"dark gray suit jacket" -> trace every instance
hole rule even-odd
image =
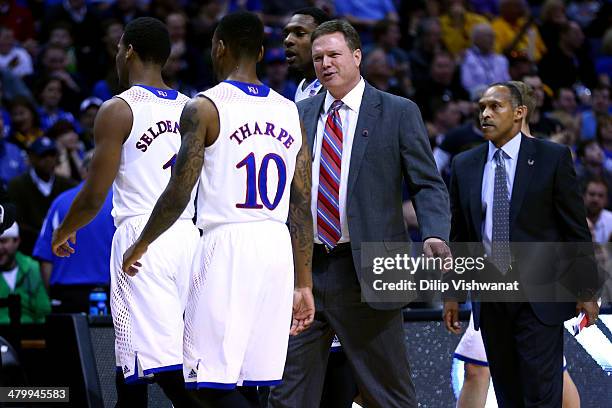
[[[406,181],[416,212],[423,240],[433,236],[448,241],[450,229],[450,213],[447,189],[438,172],[433,158],[426,131],[418,108],[412,101],[377,90],[366,82],[353,141],[349,171],[346,210],[353,259],[362,291],[372,290],[369,285],[364,285],[361,266],[361,248],[363,242],[374,242],[383,243],[385,248],[392,252],[398,249],[398,242],[409,240],[403,221],[402,204],[402,178]],[[327,91],[297,103],[298,109],[306,130],[309,146],[313,148],[319,118]],[[375,309],[392,309],[400,307],[404,304],[369,303]]]

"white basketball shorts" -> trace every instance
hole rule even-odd
[[[184,363],[183,370],[187,388],[208,388],[231,389],[238,385],[274,385],[279,383],[283,373],[287,350],[292,311],[294,273],[292,247],[287,225],[275,221],[224,224],[204,233],[196,251],[185,316]]]
[[[469,324],[454,352],[453,357],[468,363],[488,367],[488,361],[482,337],[481,331],[475,331],[473,320],[473,316],[471,313]],[[567,367],[565,356],[563,358],[563,369],[565,370]]]
[[[135,241],[148,220],[149,215],[127,218],[119,226],[114,234],[111,252],[111,310],[115,332],[115,348],[117,368],[122,371],[126,382],[131,383],[150,377],[157,372],[182,369],[183,355],[183,339],[184,327],[183,316],[188,289],[192,258],[199,239],[199,233],[191,220],[179,220],[150,245],[146,253],[140,261],[142,266],[136,276],[130,277],[121,270],[123,254]]]

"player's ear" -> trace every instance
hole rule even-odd
[[[132,45],[130,44],[128,44],[126,48],[126,52],[125,54],[126,60],[132,57],[135,53],[135,51]]]
[[[262,61],[264,54],[264,48],[262,45],[261,47],[258,54],[257,61],[258,63]]]
[[[218,40],[217,55],[215,56],[219,57],[223,56],[225,54],[226,50],[226,46],[223,40]]]

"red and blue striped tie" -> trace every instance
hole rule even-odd
[[[341,120],[339,110],[344,103],[337,99],[332,104],[326,120],[321,149],[317,206],[317,216],[318,238],[331,250],[336,246],[342,234],[341,229],[339,207],[339,193],[341,174],[341,166],[343,137]]]

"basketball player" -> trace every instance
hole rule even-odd
[[[183,315],[189,281],[190,263],[199,235],[192,221],[194,210],[192,203],[178,215],[179,221],[155,242],[142,261],[142,273],[132,278],[121,271],[123,253],[135,240],[170,178],[173,161],[180,148],[179,117],[189,98],[168,87],[162,80],[161,71],[170,53],[170,43],[167,29],[159,20],[146,17],[135,19],[127,25],[118,45],[116,64],[120,82],[130,88],[104,103],[97,115],[94,127],[96,148],[88,178],[73,203],[66,218],[56,231],[52,242],[53,252],[59,256],[68,256],[75,251],[76,231],[91,221],[100,208],[112,183],[113,189],[113,215],[116,228],[111,249],[111,309],[115,331],[115,349],[118,368],[128,384],[150,379],[156,380],[176,407],[191,406],[190,397],[184,386],[182,373],[183,351]],[[139,389],[124,386],[118,381],[118,405],[122,407],[146,406],[146,386]],[[191,189],[187,195],[187,201],[194,202]]]
[[[472,315],[470,315],[470,320],[465,332],[455,350],[453,357],[464,362],[465,366],[465,378],[457,404],[457,408],[485,408],[490,382],[490,373],[486,354],[481,332],[475,330]],[[527,111],[522,123],[521,132],[527,136],[532,138],[529,126],[530,113],[534,111],[536,102],[533,88],[524,82],[518,81],[509,81],[518,89],[525,104]],[[580,408],[580,401],[578,391],[566,368],[565,356],[564,358],[563,389],[563,408]]]
[[[130,274],[138,273],[142,263],[138,261],[180,214],[189,200],[190,192],[200,177],[197,226],[204,230],[194,261],[185,317],[184,374],[187,387],[196,390],[202,402],[212,407],[250,407],[249,401],[234,387],[277,384],[282,377],[289,335],[299,333],[309,327],[314,317],[311,268],[313,226],[310,211],[311,179],[311,157],[301,128],[296,105],[261,83],[256,74],[256,63],[262,59],[264,34],[262,22],[253,13],[241,12],[225,16],[215,29],[211,53],[215,74],[222,83],[190,100],[181,117],[182,144],[170,182],[155,206],[146,226],[132,247],[125,253],[123,268]],[[285,224],[289,212],[290,233]]]

